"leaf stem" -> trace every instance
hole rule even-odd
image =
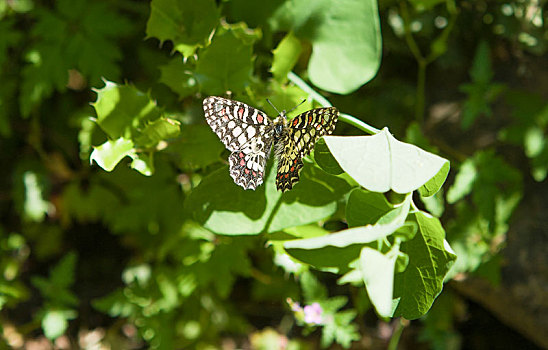
[[[288,79],[304,91],[310,95],[313,99],[319,103],[324,107],[331,107],[333,106],[326,98],[316,91],[295,73],[289,71],[288,75]],[[339,120],[347,123],[359,129],[364,132],[372,135],[377,134],[380,130],[371,126],[359,119],[351,115],[342,112],[339,116]]]

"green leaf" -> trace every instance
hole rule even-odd
[[[541,153],[546,146],[546,142],[543,130],[539,127],[531,127],[526,131],[524,139],[524,150],[527,157],[532,158],[536,157],[541,154]]]
[[[70,69],[75,69],[94,85],[99,84],[101,78],[118,79],[120,69],[117,62],[122,58],[120,46],[116,41],[130,32],[131,26],[129,20],[119,14],[106,2],[100,2],[80,0],[60,0],[55,2],[55,12],[42,6],[39,11],[35,11],[36,23],[32,26],[30,42],[36,42],[25,52],[25,59],[28,64],[24,66],[22,75],[23,79],[19,101],[22,115],[26,116],[44,99],[48,97],[56,90],[62,92],[66,90]]]
[[[24,172],[23,177],[24,188],[25,196],[24,194],[23,217],[25,220],[37,222],[42,222],[45,218],[52,204],[45,200],[43,190],[44,190],[42,181],[40,181],[39,175],[34,172],[29,170]]]
[[[156,37],[162,42],[170,39],[173,43],[174,49],[180,52],[186,57],[193,55],[196,51],[198,47],[205,47],[209,42],[209,36],[219,21],[219,11],[214,0],[202,0],[198,1],[188,0],[152,0],[150,16],[147,23],[146,33],[148,37]]]
[[[497,206],[506,206],[505,202],[509,201],[512,211],[522,194],[522,174],[516,169],[508,164],[503,158],[491,151],[482,151],[475,154],[473,159],[478,172],[478,176],[474,184],[472,192],[472,199],[482,216],[493,224],[497,222]]]
[[[48,310],[45,314],[43,318],[41,323],[44,334],[48,339],[53,340],[63,335],[66,330],[68,326],[68,319],[72,319],[76,317],[76,312],[72,311]]]
[[[66,288],[72,286],[74,282],[74,278],[77,256],[75,252],[68,252],[58,263],[50,272],[50,281],[58,287]]]
[[[297,107],[288,115],[288,119],[292,117],[309,110],[315,107],[312,100],[308,98],[308,94],[298,87],[294,85],[282,84],[273,79],[268,86],[269,92],[268,98],[274,106],[275,106],[280,110],[290,110],[295,107]],[[266,103],[266,98],[257,102],[265,104],[260,108],[269,115],[274,116],[278,114],[278,113],[270,104]]]
[[[24,117],[28,117],[32,110],[43,100],[48,97],[56,90],[63,92],[66,88],[69,65],[66,58],[58,47],[50,46],[46,42],[41,42],[28,50],[25,56],[26,65],[22,69],[22,76],[21,91],[19,97],[19,102],[21,113]]]
[[[154,172],[155,168],[154,170],[153,156],[151,156],[155,153],[150,152],[149,154],[142,153],[136,154],[129,154],[133,159],[130,166],[133,169],[146,176],[151,176]]]
[[[117,42],[120,38],[125,37],[132,32],[132,24],[130,20],[118,13],[109,3],[97,2],[91,2],[83,0],[63,0],[57,2],[61,16],[66,18],[68,27],[72,28],[76,27],[78,31],[69,30],[63,34],[67,37],[66,41],[65,55],[71,58],[72,65],[88,78],[92,86],[99,84],[101,79],[118,79],[120,75],[119,61],[122,57],[121,45]],[[78,25],[74,26],[75,21]]]
[[[442,289],[445,276],[456,259],[456,256],[449,245],[445,240],[445,232],[438,219],[423,212],[416,212],[412,214],[418,225],[418,231],[414,238],[401,244],[400,250],[409,256],[409,263],[405,272],[395,274],[394,287],[394,296],[397,305],[394,312],[393,317],[401,316],[410,320],[418,318],[425,314],[430,308],[435,299]]]
[[[444,203],[444,199],[443,190],[438,191],[435,195],[428,197],[424,197],[420,196],[421,201],[424,203],[426,209],[432,214],[437,217],[441,217],[445,209]]]
[[[159,118],[153,121],[145,123],[145,127],[135,139],[136,147],[145,148],[150,148],[154,147],[161,141],[168,139],[173,138],[178,136],[180,131],[180,122],[176,120],[168,118]]]
[[[392,190],[397,193],[408,193],[418,189],[427,184],[427,194],[438,190],[448,173],[448,160],[423,150],[413,145],[407,144],[397,140],[390,134],[387,127],[377,134],[372,136],[350,136],[346,137],[334,136],[325,136],[324,139],[331,152],[342,168],[363,187],[374,192],[385,192]]]
[[[159,67],[160,71],[160,82],[166,85],[173,91],[179,95],[179,98],[183,98],[192,95],[198,91],[198,84],[196,79],[192,70],[194,68],[189,64],[184,62],[180,56],[177,55],[165,65]]]
[[[304,299],[308,303],[319,301],[328,297],[328,292],[326,287],[320,283],[320,281],[309,271],[305,271],[300,277],[300,283]]]
[[[376,0],[346,0],[339,2],[335,7],[330,0],[320,0],[314,1],[298,0],[288,1],[278,8],[270,21],[271,26],[274,32],[281,30],[293,30],[297,37],[310,41],[312,45],[312,53],[308,67],[310,79],[314,84],[324,90],[342,94],[346,94],[354,91],[374,77],[380,65],[381,51],[381,43],[380,24]]]
[[[181,133],[181,138],[170,144],[169,149],[178,155],[180,166],[186,168],[202,168],[220,160],[220,153],[224,150],[224,146],[210,128],[206,125],[198,124],[200,125],[185,125]]]
[[[2,20],[0,23],[0,67],[5,67],[6,62],[8,58],[8,52],[9,48],[14,47],[23,37],[21,32],[14,30],[15,20],[7,18],[2,18]]]
[[[448,175],[450,168],[449,160],[442,164],[442,168],[436,173],[436,175],[418,189],[418,191],[422,197],[429,197],[435,195],[440,190],[446,179]]]
[[[239,235],[254,235],[263,232],[275,232],[289,227],[302,225],[318,221],[334,213],[337,207],[336,201],[350,189],[345,181],[324,173],[319,169],[305,163],[299,183],[290,191],[283,194],[276,189],[275,182],[275,176],[276,170],[270,165],[263,184],[254,191],[245,190],[234,183],[226,166],[219,169],[203,179],[199,186],[193,190],[186,202],[186,209],[192,213],[196,220],[212,231],[220,234]]]
[[[342,174],[344,171],[340,166],[329,150],[325,141],[322,137],[317,142],[314,147],[314,159],[319,166],[325,171],[331,174],[336,175]]]
[[[464,197],[469,194],[472,190],[473,185],[476,180],[477,176],[477,170],[475,165],[473,159],[467,159],[461,165],[459,171],[456,176],[453,185],[449,189],[447,193],[447,200],[449,204],[453,204]]]
[[[94,308],[112,317],[121,317],[125,318],[130,316],[136,306],[133,305],[129,302],[121,289],[119,289],[101,298],[93,300],[92,304]]]
[[[287,75],[293,68],[297,62],[302,49],[299,39],[291,32],[289,32],[273,51],[273,59],[271,71],[275,79],[281,82],[287,81]]]
[[[512,108],[513,123],[499,133],[499,138],[505,141],[518,145],[523,145],[526,155],[531,158],[531,173],[535,180],[539,182],[543,181],[548,173],[548,143],[540,139],[544,132],[548,123],[548,105],[543,97],[536,92],[515,90],[506,94],[506,101]]]
[[[492,80],[493,74],[490,56],[490,49],[489,44],[485,41],[481,41],[476,49],[473,65],[470,71],[470,75],[473,81],[477,83],[487,83]]]
[[[41,294],[48,302],[48,304],[57,307],[72,307],[78,305],[78,299],[69,289],[74,283],[75,268],[77,256],[73,251],[65,255],[50,271],[49,278],[47,279],[40,276],[33,276],[31,279],[32,284],[39,290]]]
[[[200,85],[200,90],[210,95],[222,95],[229,91],[236,93],[240,92],[250,83],[253,70],[253,59],[252,44],[260,35],[258,31],[254,31],[245,36],[247,30],[241,26],[234,25],[219,28],[213,38],[211,45],[200,52],[199,59],[196,65],[195,76]]]
[[[96,91],[98,96],[96,102],[91,105],[95,108],[97,116],[97,123],[111,139],[117,139],[121,137],[130,138],[144,122],[156,119],[160,117],[160,112],[156,105],[147,94],[143,93],[132,86],[126,85],[118,85],[109,81],[105,81],[105,87]]]
[[[205,286],[209,283],[213,284],[219,293],[223,298],[227,298],[232,289],[232,286],[236,280],[236,275],[247,276],[250,274],[251,263],[247,251],[250,246],[250,241],[243,238],[237,238],[230,241],[230,244],[218,244],[206,262],[201,263],[199,262],[191,266],[191,270],[197,278],[199,285]],[[231,262],[238,262],[232,265],[226,262]]]
[[[420,124],[416,121],[412,121],[406,129],[405,142],[413,144],[423,149],[433,153],[437,153],[439,152],[438,148],[432,145],[429,140],[425,135]]]
[[[542,182],[547,177],[548,173],[548,146],[546,146],[541,153],[532,160],[532,167],[531,174],[537,182]]]
[[[470,74],[473,84],[464,84],[460,86],[460,90],[468,94],[468,98],[464,104],[462,114],[462,128],[465,130],[471,126],[476,118],[482,114],[490,117],[492,113],[490,105],[506,87],[501,84],[490,83],[493,76],[490,55],[490,47],[486,41],[481,41],[477,48]]]
[[[347,202],[346,211],[346,217],[349,227],[364,226],[369,224],[373,225],[384,215],[390,210],[394,208],[386,199],[383,194],[376,192],[370,192],[356,187],[350,194]]]
[[[129,156],[133,158],[135,154],[134,146],[132,141],[122,138],[112,141],[107,141],[99,146],[95,147],[90,157],[90,162],[95,161],[100,167],[109,172],[113,170],[116,166],[124,157]]]
[[[447,199],[448,203],[454,203],[460,200],[465,196],[471,193],[473,202],[481,215],[490,225],[491,233],[493,233],[496,224],[501,224],[502,220],[497,222],[496,217],[497,206],[505,206],[509,203],[515,203],[514,196],[521,197],[522,187],[521,173],[516,169],[507,164],[503,159],[492,151],[480,151],[463,163],[453,185],[449,190],[447,194]]]
[[[341,248],[355,244],[366,244],[383,238],[389,235],[403,225],[409,211],[409,207],[411,199],[409,194],[405,201],[382,217],[377,224],[347,229],[339,232],[324,236],[305,239],[288,241],[283,245],[287,249],[318,249],[328,246],[332,246]]]
[[[155,176],[145,177],[125,166],[116,167],[111,173],[99,172],[99,177],[95,177],[89,189],[85,188],[74,191],[72,195],[80,195],[80,201],[88,202],[84,204],[76,203],[83,209],[92,206],[102,222],[109,227],[112,232],[121,233],[134,232],[141,240],[143,234],[148,238],[142,243],[149,245],[154,238],[161,238],[166,240],[176,232],[180,232],[182,223],[188,216],[183,210],[183,200],[180,185],[175,180],[178,174],[173,167],[166,161],[159,161],[154,169]],[[118,189],[113,197],[112,193],[112,186]],[[124,196],[120,197],[121,192]]]
[[[8,3],[7,1],[5,5],[0,3],[0,15],[3,15],[3,6],[9,6],[9,8],[15,12],[21,13],[25,13],[31,11],[34,7],[34,2],[31,0],[19,0],[19,1]]]
[[[361,251],[359,262],[359,268],[369,297],[378,314],[382,317],[387,317],[391,316],[392,310],[392,299],[394,279],[394,271],[397,255],[396,246],[386,254],[365,246]]]
[[[333,315],[333,321],[325,325],[322,331],[322,338],[321,343],[323,347],[328,347],[334,340],[343,347],[346,348],[350,348],[352,342],[360,339],[361,337],[356,324],[351,322],[356,318],[356,310],[345,310],[344,311],[338,312]]]
[[[411,196],[406,197],[405,201],[379,219],[375,225],[371,225],[352,228],[323,236],[304,239],[285,241],[284,247],[288,253],[299,260],[318,267],[336,267],[342,269],[358,258],[363,245],[369,243],[382,239],[398,230],[404,223],[409,211]]]

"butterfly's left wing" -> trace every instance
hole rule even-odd
[[[299,172],[303,165],[302,158],[310,153],[318,138],[322,136],[331,134],[335,128],[339,113],[337,109],[333,107],[310,110],[297,116],[289,122],[289,125],[283,135],[283,139],[279,140],[276,149],[276,154],[278,158],[278,164],[276,181],[277,189],[283,192],[292,188],[295,183],[299,181]]]
[[[232,152],[229,157],[230,173],[236,184],[246,189],[256,189],[263,181],[267,159],[269,155],[273,138],[272,121],[261,111],[241,102],[214,96],[203,99],[203,107],[207,123],[225,145],[228,150]]]

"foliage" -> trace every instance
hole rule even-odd
[[[449,1],[378,2],[371,0],[343,0],[335,6],[330,0],[205,1],[77,1],[0,0],[0,127],[2,164],[9,164],[2,176],[0,211],[0,317],[22,337],[7,337],[6,344],[16,347],[18,338],[27,341],[40,332],[50,340],[76,336],[80,327],[109,328],[101,342],[115,348],[216,348],[228,338],[241,347],[269,348],[276,342],[293,349],[339,346],[350,348],[366,337],[368,317],[423,319],[421,339],[439,348],[462,341],[452,325],[454,294],[442,292],[444,281],[489,268],[491,281],[499,281],[499,253],[527,181],[544,181],[548,172],[548,145],[545,140],[548,115],[545,90],[533,94],[501,73],[499,53],[511,42],[516,58],[546,53],[546,13],[525,11],[534,2],[486,3],[475,8]],[[227,152],[204,121],[201,100],[208,95],[228,96],[276,115],[267,98],[281,111],[296,107],[291,117],[315,107],[334,105],[342,112],[334,135],[319,140],[312,155],[305,158],[300,180],[293,190],[282,194],[275,187],[275,162],[269,159],[264,184],[252,192],[236,186],[228,173]],[[440,117],[426,107],[459,97],[457,118]],[[86,324],[90,312],[101,324]],[[471,27],[483,35],[469,36]]]

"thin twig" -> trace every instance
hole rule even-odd
[[[332,104],[323,96],[316,91],[311,87],[295,73],[289,71],[288,75],[288,79],[304,91],[310,95],[313,99],[319,103],[324,107],[332,107]],[[351,115],[342,112],[339,116],[339,120],[347,123],[361,130],[366,133],[373,135],[373,134],[377,134],[380,130],[371,126],[359,119]]]

